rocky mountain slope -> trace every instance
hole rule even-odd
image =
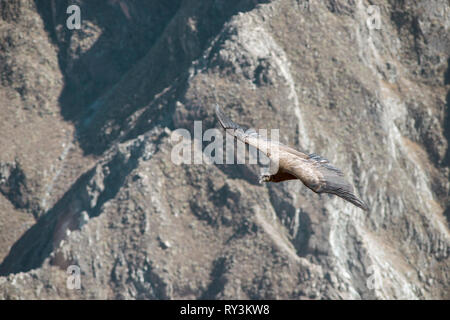
[[[450,5],[448,1],[264,0],[85,1],[4,0],[0,1],[0,299],[242,299],[450,299],[449,177],[450,99]],[[259,166],[253,165],[174,164],[171,160],[173,132],[181,127],[193,131],[194,120],[203,120],[203,130],[219,126],[211,106],[217,102],[235,121],[254,128],[280,129],[280,141],[304,151],[319,153],[342,169],[371,209],[366,213],[337,197],[314,194],[297,181],[258,185]],[[66,8],[73,3],[81,8],[81,30],[68,30]],[[67,268],[73,264],[80,268],[81,289],[69,289]],[[378,11],[380,19],[371,24]]]

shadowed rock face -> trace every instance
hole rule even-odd
[[[41,1],[9,0],[0,2],[0,241],[0,298],[217,299],[241,298],[260,299],[358,299],[363,298],[449,299],[450,267],[449,199],[450,65],[450,9],[448,1],[370,1],[380,7],[380,29],[368,28],[368,1],[320,1],[182,0],[169,2],[128,0],[104,1]],[[193,131],[194,120],[203,120],[203,130],[218,126],[212,106],[216,101],[238,123],[254,128],[279,129],[281,142],[307,152],[320,154],[342,169],[371,209],[368,214],[337,197],[314,194],[298,181],[258,185],[259,168],[254,165],[175,165],[171,160],[171,133],[180,127]],[[81,6],[82,29],[69,31],[65,25],[68,2]],[[81,290],[68,290],[66,268],[72,264],[81,268]]]

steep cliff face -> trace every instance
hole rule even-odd
[[[139,1],[38,1],[12,0],[0,2],[1,135],[0,176],[0,298],[47,298],[194,299],[209,298],[362,299],[368,298],[449,299],[450,267],[449,139],[450,135],[450,7],[447,1],[371,1],[335,1],[237,1]],[[171,159],[174,129],[185,128],[193,132],[194,121],[202,119],[203,131],[218,126],[211,106],[217,102],[235,121],[253,128],[279,129],[281,142],[302,150],[321,154],[342,169],[371,209],[366,213],[336,197],[314,194],[298,181],[261,185],[256,181],[260,171],[257,165],[175,165]],[[80,30],[68,30],[65,25],[67,5],[79,4],[83,20]],[[66,284],[69,265],[80,266],[81,290],[70,290]]]

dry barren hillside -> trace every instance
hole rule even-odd
[[[83,0],[0,0],[0,299],[396,299],[450,299],[450,180],[450,3],[446,0],[415,1],[373,0],[265,0],[190,0],[152,1],[128,0],[91,1]],[[193,132],[194,121],[202,121],[203,130],[219,126],[212,105],[217,102],[237,122],[252,128],[280,129],[280,141],[301,150],[322,155],[344,171],[358,193],[371,207],[367,213],[335,196],[314,194],[298,181],[259,185],[257,165],[176,164],[171,161],[173,131],[183,127]],[[67,6],[77,4],[81,11],[81,30],[67,28]],[[67,287],[68,266],[79,266],[81,289]]]

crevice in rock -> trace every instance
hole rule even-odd
[[[60,68],[64,76],[64,88],[59,99],[61,108],[61,113],[66,120],[78,123],[86,108],[111,89],[134,64],[142,58],[155,43],[179,8],[181,0],[167,2],[155,1],[147,1],[143,3],[128,2],[127,6],[131,17],[130,21],[124,14],[121,7],[112,1],[97,2],[80,1],[76,4],[80,7],[82,26],[81,30],[70,30],[66,27],[67,7],[73,3],[69,1],[55,1],[35,0],[36,6],[43,20],[45,28],[53,42],[58,48],[58,57]],[[80,47],[75,51],[73,47],[75,37],[80,37],[85,43],[91,36],[99,36],[90,47]],[[99,30],[92,30],[90,25],[95,25]]]
[[[206,300],[217,299],[217,295],[222,291],[223,291],[224,287],[228,281],[225,275],[227,271],[228,267],[227,259],[224,257],[220,257],[214,261],[212,269],[210,276],[211,281],[208,286],[199,299],[202,300]]]
[[[293,244],[297,251],[297,253],[300,257],[304,257],[310,253],[308,249],[309,240],[312,234],[311,220],[309,217],[308,213],[304,212],[303,210],[299,210],[298,215],[298,225],[296,230],[293,231],[295,236],[293,240]]]
[[[446,105],[445,116],[443,126],[443,134],[445,138],[447,141],[447,148],[446,153],[442,162],[443,166],[449,167],[450,165],[450,89],[447,93],[446,100]],[[449,65],[449,69],[450,71],[450,67]]]
[[[33,214],[36,219],[41,209],[36,200],[31,197],[31,194],[28,181],[24,171],[21,166],[20,162],[17,160],[11,163],[0,163],[0,192],[18,210],[24,210]]]
[[[295,249],[298,256],[305,257],[308,253],[308,244],[312,232],[311,225],[311,221],[307,212],[304,211],[300,208],[296,208],[291,202],[292,200],[286,199],[286,196],[280,195],[278,190],[271,186],[271,191],[269,194],[271,203],[278,217],[289,231],[291,237],[291,241]]]
[[[444,85],[446,85],[450,84],[450,58],[448,58],[447,61],[447,69],[445,73],[444,74]]]
[[[146,141],[142,141],[136,145],[131,146],[129,150],[130,156],[126,157],[118,150],[105,165],[99,164],[81,176],[57,203],[30,228],[12,247],[9,254],[0,265],[0,275],[7,275],[11,273],[25,272],[41,266],[44,261],[66,236],[66,230],[77,230],[82,226],[80,222],[83,212],[87,212],[91,218],[100,215],[103,204],[116,196],[130,172],[137,167],[139,158],[143,156]],[[103,186],[98,186],[99,178]]]

